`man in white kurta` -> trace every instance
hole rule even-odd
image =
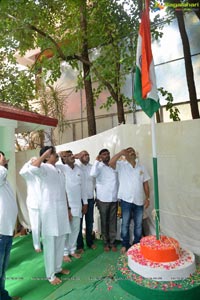
[[[115,252],[117,250],[115,241],[117,232],[117,198],[118,184],[117,175],[116,171],[112,169],[109,165],[110,156],[110,152],[106,149],[102,149],[96,159],[93,165],[91,170],[90,175],[96,178],[96,189],[97,201],[100,214],[101,222],[101,232],[104,244],[104,251],[108,252],[110,249]]]
[[[87,151],[83,150],[78,154],[76,155],[77,161],[76,159],[76,164],[80,167],[83,173],[84,177],[84,184],[86,188],[88,205],[87,211],[85,215],[85,237],[87,246],[92,249],[96,249],[96,245],[94,243],[92,234],[93,230],[94,216],[94,197],[95,185],[95,181],[94,177],[90,176],[91,169],[93,165],[89,163],[90,159],[89,153]],[[79,252],[79,253],[83,253],[84,245],[83,236],[82,232],[83,216],[81,219],[80,228],[78,237],[77,242],[77,248]]]
[[[61,281],[56,275],[56,273],[69,274],[69,271],[62,269],[62,262],[65,237],[70,231],[70,229],[67,200],[65,189],[65,176],[61,169],[55,165],[58,159],[58,156],[55,151],[54,147],[45,146],[47,147],[42,148],[40,152],[40,157],[32,163],[31,170],[32,174],[38,177],[40,181],[41,201],[40,210],[42,225],[42,232],[44,251],[44,258],[46,275],[51,284],[55,285],[60,283]]]
[[[34,248],[36,252],[41,252],[41,244],[40,240],[41,226],[41,218],[39,212],[39,206],[41,201],[40,198],[41,193],[40,192],[40,182],[38,178],[34,175],[31,173],[30,168],[32,162],[38,158],[33,157],[26,163],[24,165],[21,169],[19,173],[25,180],[26,181],[27,189],[27,197],[26,202],[28,210],[30,223],[31,227],[33,243]]]
[[[8,292],[5,288],[5,281],[6,277],[5,273],[8,265],[11,248],[12,244],[12,240],[15,226],[17,215],[17,206],[15,197],[10,185],[7,179],[7,166],[6,168],[8,162],[5,157],[4,153],[0,150],[0,300],[7,300],[12,299]]]
[[[80,254],[76,253],[76,248],[77,238],[79,233],[80,227],[80,221],[83,213],[87,212],[87,197],[86,188],[84,182],[84,176],[80,167],[75,164],[75,158],[71,150],[61,152],[61,156],[63,164],[61,165],[65,174],[65,184],[68,201],[71,211],[72,219],[70,223],[71,227],[71,233],[67,235],[64,251],[64,261],[68,262],[71,261],[70,256],[77,258],[80,258]],[[83,202],[83,208],[82,205],[82,200]]]

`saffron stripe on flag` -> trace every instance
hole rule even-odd
[[[144,112],[150,117],[152,117],[154,113],[158,110],[160,106],[159,101],[156,84],[156,81],[154,65],[151,47],[150,21],[149,18],[149,8],[147,4],[145,9],[142,13],[141,24],[140,24],[138,40],[136,59],[136,68],[134,88],[134,97],[138,105],[140,105]]]

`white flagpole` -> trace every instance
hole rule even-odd
[[[157,164],[157,160],[156,141],[156,137],[155,118],[155,113],[154,113],[151,119],[151,126],[152,144],[152,148],[153,166],[153,170],[154,188],[154,203],[156,214],[155,218],[156,232],[156,237],[158,241],[160,238],[160,234],[159,225],[160,221],[159,208],[159,200],[158,181],[158,177]]]

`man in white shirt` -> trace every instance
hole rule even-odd
[[[27,197],[26,201],[28,210],[30,223],[31,227],[33,243],[34,248],[36,252],[41,252],[41,244],[40,240],[41,228],[41,219],[39,211],[39,206],[41,201],[40,198],[41,193],[40,192],[40,182],[38,178],[34,175],[31,173],[30,168],[32,162],[38,158],[34,157],[24,164],[19,173],[25,180],[26,181],[27,189]]]
[[[80,167],[75,164],[75,157],[70,149],[66,151],[62,151],[61,154],[60,153],[63,164],[59,166],[63,166],[63,171],[65,175],[65,184],[67,195],[68,201],[71,211],[72,219],[70,223],[71,227],[71,233],[67,235],[65,243],[64,252],[64,258],[63,258],[65,262],[71,262],[70,256],[74,257],[78,259],[82,256],[80,254],[76,253],[76,249],[77,239],[79,233],[80,227],[80,221],[83,213],[84,215],[87,211],[87,197],[86,188],[84,182],[84,176],[82,171]],[[82,200],[83,202],[83,208],[82,205]]]
[[[109,165],[118,172],[119,187],[118,194],[118,199],[121,199],[122,221],[121,231],[122,243],[122,247],[121,252],[125,253],[130,246],[129,241],[130,240],[129,233],[130,221],[133,213],[134,227],[134,244],[140,242],[142,235],[142,231],[143,209],[149,207],[149,188],[148,181],[150,177],[146,170],[144,166],[139,165],[136,161],[136,155],[135,150],[131,147],[126,148],[118,153],[110,160]],[[125,156],[125,160],[119,160],[121,156]]]
[[[0,300],[6,300],[13,299],[5,288],[5,280],[6,276],[5,273],[8,266],[9,258],[11,249],[14,230],[17,217],[17,211],[18,213],[17,207],[16,200],[13,192],[7,180],[7,166],[8,162],[5,157],[4,153],[0,150]]]
[[[96,189],[97,201],[100,214],[101,224],[101,232],[104,244],[104,251],[108,252],[110,249],[115,252],[117,250],[115,242],[116,238],[117,230],[117,196],[118,186],[117,173],[109,166],[110,156],[110,152],[106,149],[102,149],[96,159],[93,165],[91,170],[90,175],[96,178]]]
[[[96,249],[96,246],[93,241],[93,235],[92,237],[94,218],[94,199],[95,181],[94,177],[90,176],[90,172],[93,165],[89,163],[90,159],[89,153],[84,150],[74,156],[77,158],[76,164],[80,167],[83,172],[84,176],[84,184],[86,188],[87,196],[87,200],[88,204],[87,211],[85,215],[85,221],[86,229],[85,234],[87,247],[92,249]],[[84,214],[82,218],[81,217],[80,229],[77,241],[77,249],[79,253],[83,253],[84,249],[84,244],[83,240],[82,227]]]
[[[65,237],[70,231],[70,227],[69,220],[70,214],[68,210],[67,199],[65,189],[65,176],[60,167],[56,165],[58,157],[54,147],[50,146],[45,146],[40,151],[40,157],[35,160],[30,167],[31,172],[40,180],[41,203],[40,207],[40,211],[42,226],[42,232],[44,256],[45,268],[47,278],[52,285],[60,284],[63,281],[55,275],[58,273],[65,274],[69,274],[69,270],[62,269],[62,262]]]

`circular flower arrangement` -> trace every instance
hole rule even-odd
[[[142,276],[131,270],[128,266],[128,262],[127,255],[123,255],[118,259],[117,270],[117,281],[120,286],[127,292],[141,300],[153,300],[157,299],[162,300],[177,300],[181,299],[194,300],[198,299],[200,294],[200,262],[196,263],[196,271],[191,275],[187,278],[183,280],[167,281],[159,281],[155,279],[149,279]],[[138,254],[137,260],[142,263],[141,255]],[[188,261],[192,258],[188,257]]]

